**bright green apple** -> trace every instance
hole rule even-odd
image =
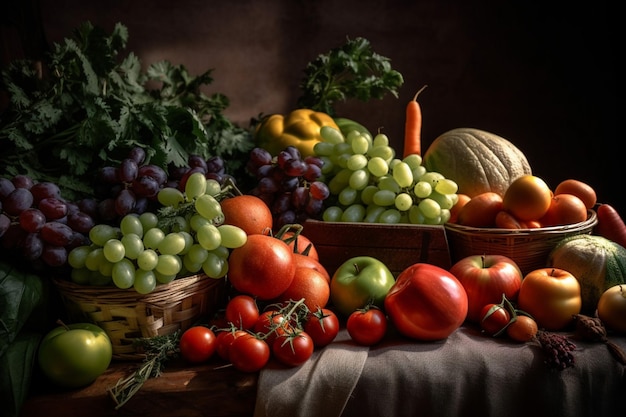
[[[363,308],[370,303],[381,308],[385,305],[383,300],[395,282],[394,276],[383,262],[373,257],[367,256],[358,256],[349,259],[339,266],[331,279],[331,300],[334,307],[338,312],[346,316],[357,310]]]
[[[67,325],[63,324],[53,329],[43,339],[38,350],[38,362],[44,374],[55,384],[70,388],[76,388],[89,385],[108,368],[112,359],[112,344],[106,332],[99,326],[89,323],[76,323]]]

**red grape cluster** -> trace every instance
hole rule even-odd
[[[212,179],[216,181],[223,186],[229,179],[233,185],[236,181],[235,178],[226,172],[226,164],[222,157],[218,156],[212,156],[205,160],[199,155],[192,154],[188,158],[186,166],[177,167],[173,165],[168,166],[168,181],[167,186],[178,188],[180,191],[184,191],[186,182],[190,175],[196,172],[202,172],[205,176],[207,180]]]
[[[90,199],[75,203],[64,200],[57,184],[50,182],[35,182],[27,175],[18,175],[11,178],[0,178],[0,245],[10,255],[15,252],[24,260],[36,267],[42,263],[54,267],[60,267],[66,264],[68,251],[79,245],[89,244],[88,233],[95,223],[95,218],[87,211],[94,208]]]
[[[286,224],[302,223],[307,219],[320,219],[323,212],[323,204],[330,194],[328,186],[321,180],[323,160],[316,156],[308,156],[303,159],[300,152],[295,146],[288,146],[274,158],[267,150],[257,147],[251,151],[246,167],[247,171],[254,176],[257,182],[249,193],[263,199],[272,212],[274,219],[274,227],[279,229]]]
[[[98,201],[98,214],[102,222],[113,222],[130,213],[136,213],[140,214],[150,209],[155,204],[158,191],[164,186],[168,179],[168,173],[159,166],[151,164],[144,164],[146,155],[144,149],[140,147],[133,147],[126,158],[121,161],[118,166],[106,166],[100,169],[98,176],[98,188],[96,194]]]
[[[172,187],[183,189],[187,179],[192,173],[200,171],[205,174],[207,179],[214,179],[223,184],[228,175],[225,171],[225,165],[222,157],[214,156],[206,160],[198,155],[190,155],[186,165],[178,167],[172,164],[166,170],[155,164],[144,164],[146,156],[144,149],[140,147],[135,147],[129,151],[127,158],[123,159],[118,166],[105,166],[99,171],[98,210],[98,215],[103,222],[114,222],[131,213],[141,214],[147,211],[155,211],[160,207],[157,198],[158,192],[164,187]]]

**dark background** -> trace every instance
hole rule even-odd
[[[397,150],[401,148],[405,105],[423,84],[430,86],[419,96],[424,118],[422,134],[424,151],[439,134],[459,126],[484,129],[509,139],[526,154],[534,172],[554,188],[562,179],[577,178],[595,187],[599,201],[613,204],[626,218],[626,200],[622,191],[624,179],[617,127],[623,105],[618,100],[618,56],[624,52],[623,24],[618,24],[617,6],[606,1],[559,7],[520,2],[474,1],[366,1],[344,0],[211,1],[193,0],[139,2],[135,1],[27,0],[8,2],[2,19],[3,63],[15,57],[39,57],[47,43],[60,42],[85,19],[110,31],[117,21],[128,26],[130,37],[126,52],[135,51],[145,65],[162,59],[185,66],[194,74],[213,68],[212,92],[224,93],[232,102],[225,114],[242,126],[261,113],[285,113],[294,110],[304,66],[319,55],[345,43],[346,38],[365,37],[376,52],[391,59],[392,66],[406,79],[397,99],[389,95],[382,101],[346,103],[336,107],[340,115],[358,120],[372,130],[383,127]]]

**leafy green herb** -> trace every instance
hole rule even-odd
[[[178,346],[180,338],[180,330],[172,334],[147,338],[140,338],[135,340],[135,345],[140,346],[146,352],[146,357],[137,370],[127,377],[119,379],[115,386],[108,388],[108,392],[116,404],[115,410],[120,408],[130,400],[134,394],[138,392],[146,381],[151,378],[155,378],[160,376],[168,360],[177,356],[179,352]]]
[[[298,100],[298,106],[324,112],[332,116],[335,116],[334,103],[341,101],[346,101],[352,97],[365,102],[371,99],[382,99],[387,92],[398,98],[398,90],[404,81],[400,73],[392,69],[389,59],[372,51],[370,43],[367,39],[359,37],[353,40],[348,39],[345,45],[331,50],[326,54],[321,54],[313,61],[308,64],[304,70],[305,74],[300,84],[303,94]]]
[[[126,26],[118,23],[110,35],[87,21],[75,30],[72,37],[59,44],[55,44],[40,70],[36,63],[28,60],[15,60],[2,71],[2,86],[9,96],[9,106],[0,118],[0,175],[9,176],[28,174],[38,181],[49,180],[59,183],[65,197],[70,199],[76,195],[92,195],[96,171],[103,165],[119,162],[134,145],[144,147],[149,161],[164,168],[171,164],[178,166],[186,165],[189,154],[224,157],[230,173],[241,169],[243,157],[253,146],[250,131],[235,125],[222,114],[229,104],[228,98],[221,94],[205,95],[200,89],[212,83],[211,70],[194,77],[182,66],[176,66],[166,61],[150,65],[144,73],[139,60],[132,52],[122,59],[118,56],[129,40]]]

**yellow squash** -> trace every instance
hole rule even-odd
[[[331,116],[325,113],[316,111],[309,109],[296,109],[286,115],[276,114],[271,115],[261,121],[256,130],[255,135],[255,139],[256,145],[265,149],[275,156],[284,149],[289,146],[294,146],[299,150],[303,157],[310,156],[315,154],[313,149],[316,143],[322,141],[320,131],[323,126],[329,126],[339,130],[339,128]]]

